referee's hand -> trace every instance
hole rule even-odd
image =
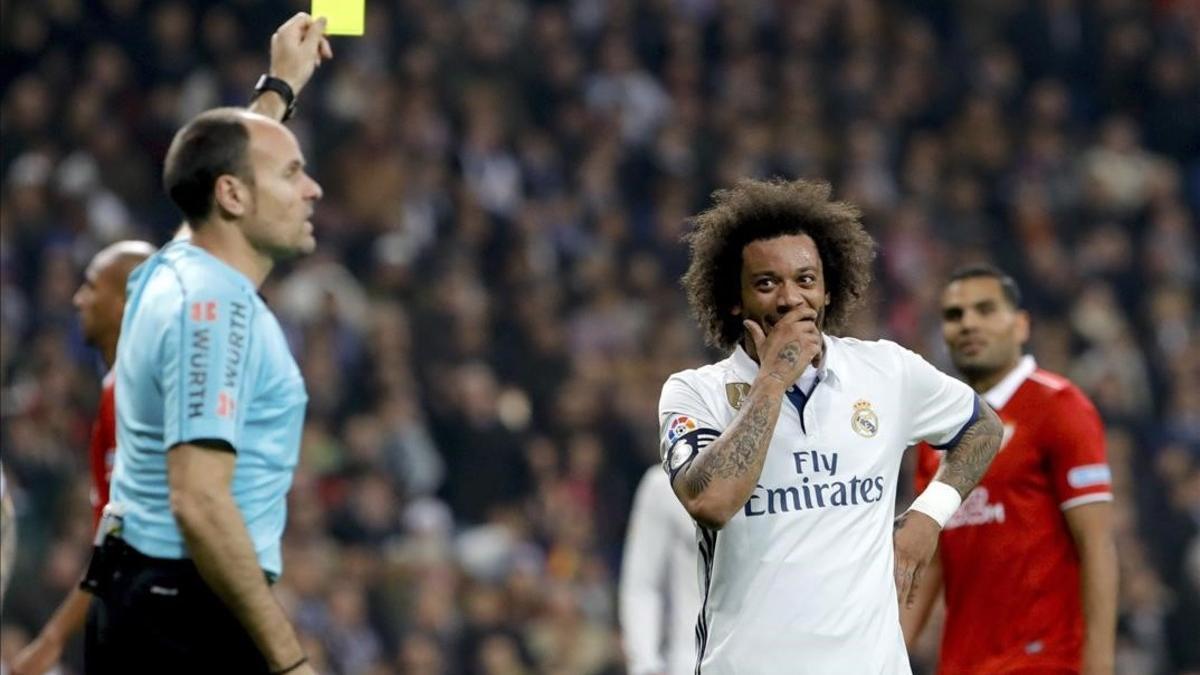
[[[895,567],[894,571],[898,600],[900,604],[907,607],[912,605],[924,570],[932,558],[936,550],[941,529],[935,520],[927,515],[918,511],[908,510],[896,518],[894,534]]]
[[[287,82],[297,96],[309,80],[318,66],[325,60],[331,59],[333,55],[330,44],[325,34],[326,22],[324,18],[315,19],[305,12],[299,12],[282,24],[272,36],[270,48],[271,57],[270,74]]]

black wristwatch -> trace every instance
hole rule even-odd
[[[294,91],[288,83],[282,79],[274,77],[268,74],[263,74],[259,79],[254,88],[255,93],[251,100],[253,100],[265,92],[270,91],[277,93],[287,105],[281,121],[286,121],[292,117],[295,111],[296,105],[296,99]]]

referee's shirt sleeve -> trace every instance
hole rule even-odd
[[[242,289],[224,288],[216,282],[194,292],[182,292],[180,301],[165,318],[166,332],[161,363],[164,410],[164,445],[167,450],[181,443],[203,443],[236,450],[244,418],[246,384],[251,336],[249,329],[255,307]]]
[[[916,353],[897,345],[903,375],[904,399],[910,427],[908,446],[924,440],[935,449],[945,449],[955,446],[970,425],[978,418],[979,406],[985,405],[968,385],[941,372]]]

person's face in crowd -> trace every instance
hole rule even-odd
[[[246,237],[254,247],[276,260],[314,252],[316,244],[311,218],[315,202],[323,193],[321,187],[305,170],[305,161],[295,136],[285,127],[277,122],[265,120],[254,120],[247,122],[250,138],[247,154],[254,180],[251,190],[253,196],[243,226]]]
[[[826,290],[822,261],[814,240],[806,234],[782,236],[752,242],[743,247],[741,280],[740,303],[733,308],[733,315],[756,321],[769,336],[773,326],[788,312],[802,306],[810,307],[817,312],[817,329],[823,328],[826,308],[831,300]]]
[[[79,313],[83,337],[88,346],[96,346],[104,342],[106,336],[115,336],[119,332],[123,314],[125,295],[125,284],[130,265],[122,260],[120,256],[108,254],[102,251],[90,263],[85,271],[84,280],[73,296],[73,303]]]
[[[1029,337],[1029,321],[1027,313],[1013,306],[1005,297],[999,280],[991,277],[974,277],[954,281],[945,288],[941,302],[943,336],[955,366],[969,382],[1008,372],[1020,359],[1022,347]]]

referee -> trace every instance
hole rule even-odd
[[[100,543],[84,583],[96,594],[88,619],[84,661],[88,673],[312,673],[296,635],[268,585],[282,572],[280,541],[286,518],[285,500],[297,461],[307,396],[303,379],[279,325],[257,291],[278,260],[314,251],[315,243],[310,217],[322,188],[307,174],[297,138],[275,119],[243,109],[222,108],[201,113],[176,134],[166,157],[163,185],[190,225],[192,237],[174,240],[137,269],[130,279],[117,360],[117,455],[110,500],[98,533]],[[291,111],[295,95],[322,59],[331,57],[322,22],[301,13],[283,25],[272,39],[272,74],[259,82],[259,101]],[[297,69],[273,71],[286,52]]]

